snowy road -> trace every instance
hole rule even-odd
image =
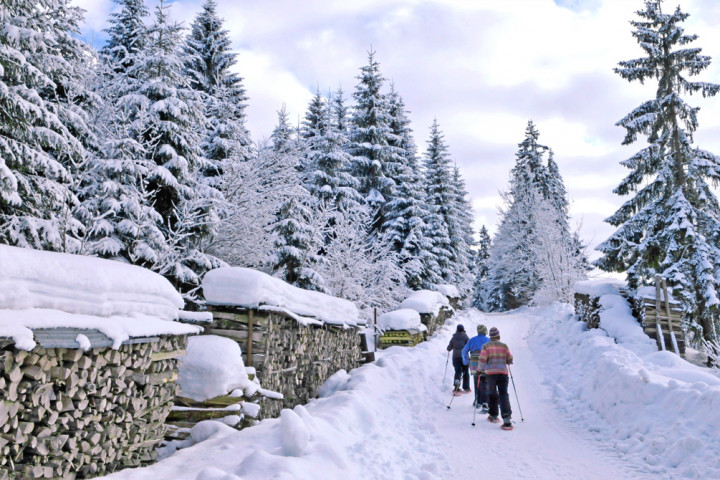
[[[456,475],[464,476],[484,463],[495,478],[510,479],[572,479],[647,478],[632,470],[613,453],[601,450],[601,446],[583,436],[583,432],[575,431],[569,423],[559,416],[550,400],[549,389],[544,384],[543,374],[525,340],[531,322],[526,310],[518,313],[488,315],[487,327],[495,326],[500,330],[502,339],[510,347],[515,359],[512,371],[525,422],[521,420],[516,397],[511,384],[509,389],[516,429],[511,432],[502,431],[498,426],[487,422],[478,416],[475,427],[471,426],[473,413],[471,394],[458,397],[444,417],[438,419],[438,432],[458,447],[450,449],[450,460]],[[465,325],[468,332],[474,332],[475,316],[469,314]],[[449,399],[447,393],[439,398],[447,403]]]
[[[338,372],[324,385],[321,398],[283,412],[281,419],[268,419],[253,427],[237,432],[217,422],[198,425],[192,434],[200,443],[182,450],[150,467],[118,472],[107,478],[134,480],[335,480],[439,480],[451,478],[540,479],[648,479],[642,464],[634,468],[620,458],[598,434],[603,429],[596,423],[598,430],[590,433],[577,428],[560,416],[551,398],[553,379],[547,380],[525,338],[533,327],[532,310],[490,316],[484,318],[488,327],[496,326],[515,356],[513,374],[525,420],[521,421],[512,386],[510,390],[516,428],[508,433],[478,415],[473,427],[472,395],[459,396],[446,408],[451,399],[452,365],[443,383],[449,337],[460,321],[471,333],[483,317],[476,311],[464,312],[444,326],[428,341],[412,348],[395,347],[379,352],[377,361],[348,372]]]

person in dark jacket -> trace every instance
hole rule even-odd
[[[482,413],[488,413],[488,395],[486,385],[486,377],[485,372],[477,369],[480,352],[484,344],[488,343],[491,339],[487,336],[488,330],[485,325],[477,325],[477,331],[478,335],[470,339],[462,350],[463,363],[468,366],[471,374],[474,378],[473,383],[475,390],[475,398],[474,407],[482,407]]]
[[[462,351],[469,339],[462,324],[458,324],[456,332],[453,335],[447,347],[447,351],[453,351],[453,366],[455,370],[454,379],[454,391],[459,392],[462,378],[462,388],[465,393],[469,393],[471,392],[469,384],[469,367],[463,363],[462,355]]]

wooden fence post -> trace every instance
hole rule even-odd
[[[655,316],[656,318],[657,340],[659,343],[661,351],[665,351],[665,343],[660,320],[661,304],[660,295],[661,297],[661,277],[658,273],[655,276],[655,284],[656,296],[655,300],[656,306]]]
[[[671,341],[675,352],[680,357],[680,353],[675,334],[673,328],[670,307],[668,291],[666,279],[662,280],[664,291],[665,303],[665,307],[666,313],[668,320],[668,328],[670,332]]]

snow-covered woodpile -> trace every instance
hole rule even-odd
[[[421,316],[416,310],[408,308],[404,308],[382,314],[378,319],[377,326],[381,333],[379,348],[387,348],[393,346],[414,346],[426,339],[428,329],[421,321]]]
[[[110,341],[97,331],[79,330],[71,333],[86,335],[91,344],[100,343],[106,346],[87,349],[54,347],[50,345],[67,344],[62,335],[52,330],[36,331],[44,345],[29,351],[15,349],[13,342],[6,341],[0,353],[3,369],[0,379],[0,468],[11,478],[23,479],[42,478],[88,478],[121,469],[146,464],[156,459],[155,448],[164,438],[164,421],[172,406],[172,401],[176,393],[177,357],[183,353],[186,341],[184,336],[136,339],[112,350]]]
[[[679,301],[674,298],[668,290],[664,280],[658,277],[655,287],[641,287],[633,300],[633,313],[640,321],[646,334],[656,340],[659,350],[666,350],[685,355],[685,336],[682,326],[682,313]]]
[[[421,321],[427,329],[427,336],[433,335],[438,328],[444,324],[447,319],[451,317],[454,311],[447,297],[440,292],[427,290],[420,290],[413,293],[400,304],[399,309],[411,309],[417,311],[420,315]]]
[[[305,403],[317,395],[318,388],[334,373],[340,369],[351,370],[362,363],[359,329],[361,325],[355,305],[345,300],[291,286],[280,280],[254,270],[241,268],[223,268],[210,271],[203,280],[203,290],[214,320],[206,328],[205,333],[234,339],[241,346],[245,366],[254,368],[264,389],[282,393],[283,399],[270,399],[265,397],[261,402],[261,418],[276,417],[282,409]]]
[[[164,421],[176,392],[177,358],[184,353],[188,335],[198,333],[199,328],[174,322],[184,301],[166,279],[145,269],[101,259],[17,248],[0,245],[0,271],[4,272],[0,284],[0,478],[22,479],[45,478],[88,478],[118,469],[150,462],[155,459],[155,446],[164,438]]]
[[[255,369],[246,368],[241,357],[241,350],[238,344],[231,339],[213,335],[204,335],[190,338],[187,353],[181,359],[178,381],[181,389],[175,399],[175,404],[167,419],[168,428],[167,441],[187,439],[190,435],[190,429],[198,422],[211,419],[218,420],[230,426],[240,429],[254,424],[260,409],[257,401],[263,396],[273,396],[273,392],[269,392],[261,388],[255,377]],[[210,317],[212,323],[212,315],[206,312]]]
[[[448,299],[450,306],[454,309],[459,309],[462,298],[457,287],[455,285],[445,284],[439,284],[435,286],[435,290],[440,293],[444,295]]]
[[[576,314],[581,321],[585,322],[588,328],[601,328],[601,315],[604,310],[601,299],[605,294],[623,298],[632,315],[640,324],[644,333],[656,341],[659,350],[666,350],[675,352],[681,355],[685,355],[685,337],[682,327],[680,305],[659,282],[656,287],[640,287],[637,292],[630,292],[622,281],[603,280],[599,281],[586,281],[575,283],[574,301]],[[659,341],[658,329],[662,331],[663,343]]]

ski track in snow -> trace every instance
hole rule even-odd
[[[486,421],[487,415],[477,413],[473,427],[472,395],[464,395],[455,399],[450,410],[439,404],[437,416],[445,414],[443,421],[438,420],[438,431],[451,446],[448,452],[448,459],[453,468],[454,475],[466,478],[473,477],[481,472],[500,479],[621,479],[646,479],[650,477],[622,460],[604,444],[562,418],[551,398],[541,367],[537,363],[525,340],[530,324],[530,318],[522,311],[505,314],[488,314],[486,324],[488,328],[495,326],[501,331],[501,341],[507,343],[514,357],[514,363],[511,367],[524,420],[521,416],[512,382],[508,385],[515,429],[510,432],[501,430],[498,425]],[[449,404],[453,365],[449,365],[445,387],[437,389],[438,401]],[[468,332],[473,333],[479,320],[471,310],[455,321],[464,324]],[[439,370],[438,378],[442,378],[444,364]]]

